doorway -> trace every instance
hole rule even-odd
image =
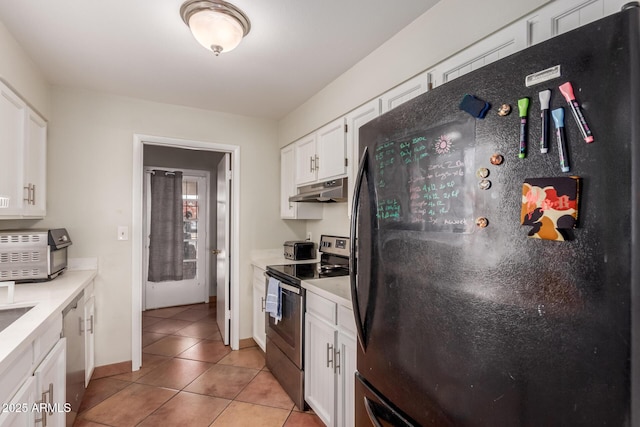
[[[209,214],[209,181],[210,175],[209,171],[183,169],[171,167],[145,166],[144,204],[145,242],[144,246],[145,256],[144,273],[148,271],[150,253],[149,249],[152,244],[151,222],[153,205],[152,200],[153,195],[151,187],[152,177],[158,174],[174,174],[178,171],[182,173],[181,185],[182,191],[182,223],[173,227],[179,226],[182,230],[182,279],[174,280],[151,281],[146,273],[142,296],[144,310],[199,303],[208,303],[211,295],[216,295],[211,289],[211,277],[209,270],[208,232],[210,219]],[[146,148],[144,154],[148,158]]]
[[[226,155],[230,161],[230,170],[228,174],[230,181],[230,190],[228,195],[229,243],[230,250],[227,257],[229,263],[227,285],[226,289],[228,294],[225,310],[230,331],[229,336],[229,344],[233,350],[237,350],[239,346],[239,244],[239,181],[240,169],[239,146],[143,135],[134,135],[133,148],[134,153],[133,178],[133,213],[132,238],[132,370],[137,370],[141,367],[142,351],[142,339],[141,334],[145,262],[144,246],[146,235],[144,220],[144,178],[145,148],[152,147],[177,149],[181,151],[193,151],[213,153],[219,153],[221,157]],[[216,261],[212,258],[210,265],[214,265]],[[211,255],[212,246],[207,252]],[[217,287],[212,284],[211,288]]]

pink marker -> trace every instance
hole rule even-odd
[[[573,88],[570,82],[566,82],[558,88],[566,100],[571,110],[580,130],[583,137],[586,142],[590,143],[594,141],[594,138],[590,129],[581,111],[580,106],[575,97],[574,93]]]

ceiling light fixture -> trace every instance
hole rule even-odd
[[[180,14],[184,22],[190,29],[196,40],[204,47],[214,52],[217,57],[222,52],[228,52],[237,47],[243,37],[249,33],[251,25],[246,15],[238,8],[232,4],[221,0],[188,0],[180,7]]]

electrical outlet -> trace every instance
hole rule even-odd
[[[306,240],[311,241],[312,241],[312,234],[311,232],[307,232],[306,235]]]

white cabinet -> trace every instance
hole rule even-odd
[[[263,351],[266,351],[266,343],[265,300],[266,296],[265,287],[265,270],[253,265],[253,339]]]
[[[84,335],[85,345],[85,387],[87,387],[95,368],[95,307],[94,282],[91,282],[85,289],[85,297],[84,313],[85,331]]]
[[[360,157],[359,152],[359,131],[362,126],[380,115],[381,107],[381,103],[380,99],[376,99],[363,105],[352,111],[345,116],[346,125],[347,149],[351,159],[351,165],[349,169],[349,179],[348,216],[351,216],[352,201],[355,182],[357,175]]]
[[[296,168],[295,171],[295,182],[299,185],[311,183],[316,181],[317,174],[316,161],[316,134],[314,133],[299,140],[294,143],[295,149]]]
[[[322,206],[314,203],[298,203],[289,201],[289,197],[297,194],[296,177],[296,144],[291,144],[281,149],[280,157],[281,161],[281,198],[280,211],[282,219],[322,219]]]
[[[296,184],[301,185],[330,180],[347,176],[348,162],[346,144],[346,136],[344,124],[344,118],[340,118],[319,129],[315,132],[295,142],[296,158]]]
[[[35,217],[44,217],[46,214],[46,154],[47,132],[47,124],[43,119],[30,109],[27,109],[27,123],[25,145],[25,172],[23,184],[25,188],[24,212],[24,216]]]
[[[0,216],[20,216],[22,211],[23,195],[22,183],[23,171],[23,165],[22,161],[25,132],[26,104],[4,84],[0,83]]]
[[[354,425],[354,395],[356,361],[355,330],[352,311],[312,292],[307,290],[307,308],[305,316],[305,400],[314,411],[327,426],[349,427]]]
[[[37,399],[36,381],[35,377],[29,377],[22,385],[11,401],[4,407],[0,413],[0,427],[30,427],[35,425],[36,412],[32,410]]]
[[[385,113],[405,102],[429,90],[429,73],[422,73],[393,88],[381,95],[380,99],[381,103],[382,113]]]
[[[46,215],[46,122],[30,109],[22,99],[5,85],[0,82],[0,219],[42,217]]]
[[[42,425],[49,427],[64,427],[66,424],[66,408],[65,404],[66,394],[66,338],[61,338],[37,368],[34,373],[37,393],[42,397],[39,401],[42,406],[41,411],[36,413],[36,418],[42,418]]]

